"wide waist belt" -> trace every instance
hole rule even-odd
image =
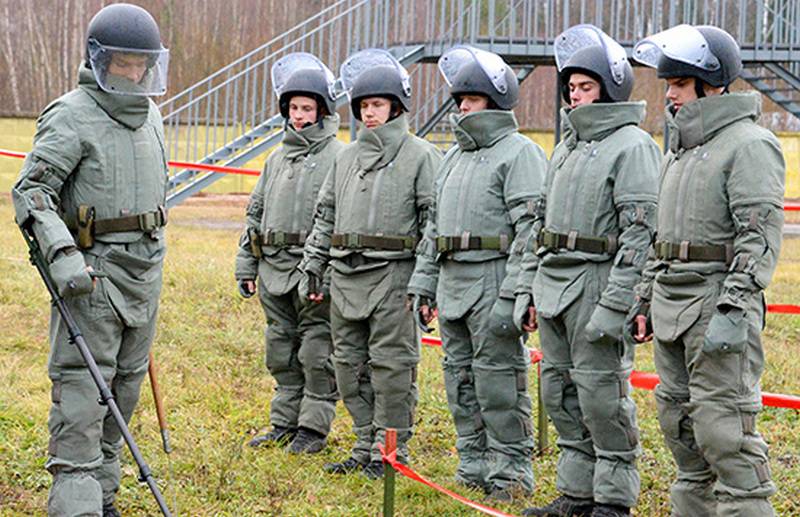
[[[462,236],[440,236],[436,238],[437,251],[441,253],[458,251],[479,250],[495,250],[505,253],[509,250],[510,240],[509,235],[503,234],[496,236],[473,236],[465,232]]]
[[[617,235],[611,235],[607,237],[583,236],[579,236],[577,232],[573,231],[568,234],[562,234],[543,229],[539,234],[537,243],[539,247],[543,247],[551,249],[565,249],[571,251],[578,251],[596,254],[604,254],[615,255],[618,248]]]
[[[261,239],[261,246],[279,247],[298,246],[303,246],[307,237],[307,232],[292,233],[274,230],[267,230]]]
[[[414,250],[418,239],[408,236],[376,235],[367,235],[352,233],[346,234],[332,234],[331,245],[338,248],[355,249],[362,249],[366,248],[374,250],[385,251],[395,251]]]
[[[684,262],[696,261],[723,262],[730,264],[733,259],[733,248],[732,244],[720,245],[696,245],[692,244],[688,241],[683,241],[679,243],[664,241],[656,241],[654,245],[656,257],[663,260],[678,260]]]
[[[167,209],[160,205],[157,210],[143,213],[112,218],[100,219],[95,219],[95,208],[87,205],[81,205],[78,209],[77,220],[68,225],[73,232],[77,233],[77,245],[86,250],[93,246],[95,236],[111,233],[141,231],[151,233],[167,224]]]

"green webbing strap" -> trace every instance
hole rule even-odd
[[[364,248],[382,251],[398,251],[411,250],[415,249],[417,242],[416,238],[408,236],[394,236],[390,235],[382,236],[376,236],[351,233],[346,234],[332,234],[331,245],[335,247],[350,249],[364,249]]]
[[[607,237],[581,236],[575,231],[565,234],[557,233],[544,229],[539,233],[538,246],[556,250],[562,249],[572,251],[579,251],[589,253],[615,255],[618,248],[617,236],[611,235]]]
[[[683,262],[698,261],[731,263],[733,259],[733,248],[732,244],[720,245],[698,245],[692,244],[688,241],[683,241],[679,243],[664,241],[657,241],[654,245],[656,257],[663,260],[678,260]]]
[[[437,251],[440,253],[475,250],[493,250],[500,251],[504,253],[508,251],[511,239],[508,235],[504,234],[497,236],[471,236],[468,232],[461,236],[440,236],[436,238]]]
[[[262,239],[262,245],[265,246],[279,247],[298,246],[304,246],[307,235],[307,232],[292,233],[274,230],[267,230]]]
[[[101,219],[94,220],[93,227],[93,234],[98,235],[110,233],[136,231],[151,232],[167,224],[167,212],[164,207],[160,207],[154,211],[115,218]]]

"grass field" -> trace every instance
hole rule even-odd
[[[245,199],[228,196],[193,200],[171,212],[161,314],[155,349],[174,450],[169,459],[161,450],[152,397],[146,385],[131,427],[146,458],[153,468],[171,505],[176,498],[181,516],[313,515],[379,515],[383,484],[360,477],[329,477],[320,470],[324,462],[345,458],[352,442],[347,414],[340,403],[328,449],[318,456],[295,457],[280,450],[252,450],[244,444],[266,423],[268,406],[274,384],[263,366],[263,314],[256,300],[239,298],[233,280],[233,260]],[[13,224],[10,198],[0,195],[0,471],[0,515],[44,515],[50,476],[44,469],[48,437],[46,425],[51,387],[46,375],[48,303],[44,288],[26,259],[23,242]],[[411,444],[413,468],[430,479],[480,501],[483,494],[463,490],[450,481],[457,462],[454,447],[455,434],[446,405],[440,362],[441,350],[427,347],[422,354],[417,433]],[[800,516],[800,411],[768,408],[760,416],[760,429],[771,446],[772,471],[779,490],[773,501],[780,516]],[[668,516],[667,491],[675,469],[659,435],[652,392],[636,391],[644,453],[640,462],[642,493],[636,516]],[[797,361],[800,318],[770,314],[765,339],[768,363],[763,379],[764,391],[800,394],[800,365]],[[397,481],[397,516],[471,515],[475,512],[403,477]],[[800,303],[800,240],[786,240],[777,275],[768,293],[770,303]],[[123,484],[118,501],[123,515],[156,515],[150,492],[136,482],[136,467],[126,452]],[[552,449],[533,459],[538,488],[532,497],[498,507],[511,513],[554,497],[556,452]],[[637,369],[653,371],[652,348],[648,345],[637,350]],[[531,375],[531,391],[536,389],[535,375]]]

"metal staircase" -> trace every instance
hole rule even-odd
[[[389,48],[411,72],[414,101],[410,118],[413,131],[445,146],[450,139],[443,117],[454,108],[435,64],[442,52],[456,43],[467,43],[499,54],[517,69],[520,79],[526,78],[534,66],[553,64],[553,39],[563,30],[576,23],[591,23],[600,27],[629,50],[641,37],[681,23],[717,25],[729,31],[739,42],[746,67],[743,79],[800,119],[800,0],[388,0],[333,0],[327,8],[162,103],[170,159],[236,166],[243,164],[281,142],[283,124],[269,78],[271,65],[289,52],[305,51],[319,56],[334,71],[354,51],[370,47]],[[168,203],[172,207],[221,178],[221,174],[180,169],[171,175]],[[337,104],[346,102],[342,94]]]

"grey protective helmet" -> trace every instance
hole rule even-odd
[[[361,121],[360,100],[367,97],[384,97],[396,102],[402,111],[410,111],[411,91],[409,74],[391,53],[382,49],[366,49],[350,56],[341,66],[340,73],[342,84],[347,93],[350,102],[352,113],[357,120]]]
[[[296,52],[283,57],[274,64],[271,69],[271,75],[274,92],[278,98],[280,113],[285,118],[289,119],[289,104],[292,97],[296,95],[302,95],[313,97],[318,104],[320,115],[323,110],[330,115],[336,111],[335,101],[336,97],[334,87],[335,79],[331,71],[317,58],[310,54],[302,52]]]
[[[169,51],[163,47],[158,26],[152,16],[142,8],[131,4],[119,3],[104,7],[91,20],[87,29],[85,61],[93,71],[99,86],[105,91],[112,93],[136,95],[163,95],[166,91]],[[116,53],[128,59],[144,58],[146,69],[138,83],[108,73],[108,67]]]
[[[683,24],[671,28],[644,39],[635,46],[633,56],[640,63],[657,69],[659,78],[694,77],[714,87],[727,87],[741,74],[742,66],[739,46],[731,35],[718,27],[710,26],[694,26]]]
[[[438,64],[439,69],[450,88],[450,92],[456,104],[460,103],[461,96],[467,94],[477,94],[487,96],[498,109],[510,110],[517,104],[519,96],[519,83],[512,69],[498,55],[466,45],[459,45],[448,50],[440,58]]]
[[[568,29],[557,37],[554,46],[557,67],[559,72],[562,86],[562,96],[566,102],[570,103],[569,88],[569,78],[574,73],[583,73],[597,80],[601,86],[600,102],[623,102],[628,100],[632,91],[634,82],[633,71],[623,47],[600,29],[590,24],[581,24]]]

